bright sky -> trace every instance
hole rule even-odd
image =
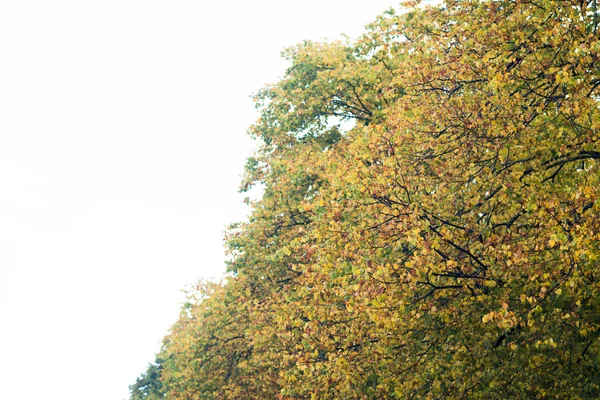
[[[211,3],[198,0],[32,0],[0,2],[0,398],[10,400],[52,399],[69,400],[120,400],[128,398],[128,388],[158,350],[160,341],[178,315],[183,288],[201,278],[219,277],[224,272],[223,233],[228,224],[244,217],[246,210],[237,189],[245,160],[253,145],[244,132],[256,117],[249,95],[281,76],[286,65],[279,57],[281,49],[305,39],[337,38],[341,32],[356,36],[365,24],[398,1],[305,0],[301,1],[264,0]]]

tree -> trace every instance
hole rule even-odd
[[[160,379],[164,360],[159,357],[157,357],[155,362],[150,364],[145,372],[141,376],[137,378],[135,383],[129,387],[131,394],[131,400],[155,400],[164,399],[163,385]]]
[[[228,236],[230,277],[224,284],[207,291],[182,316],[165,342],[164,356],[170,360],[161,374],[172,398],[504,398],[600,398],[600,304],[598,266],[600,251],[600,182],[598,136],[600,125],[600,45],[596,1],[498,1],[447,1],[444,6],[385,13],[373,23],[357,42],[304,43],[284,52],[291,65],[282,81],[263,90],[255,97],[262,116],[249,132],[263,144],[247,165],[243,189],[262,184],[265,196],[254,204],[250,221],[233,226]]]

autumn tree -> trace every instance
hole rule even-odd
[[[166,338],[162,356],[167,360],[160,375],[168,398],[482,398],[600,398],[600,303],[598,261],[600,253],[600,147],[600,45],[596,1],[447,1],[443,6],[390,11],[378,18],[357,42],[303,43],[284,52],[291,65],[283,80],[260,91],[255,99],[262,116],[248,131],[262,143],[258,153],[248,161],[242,190],[259,184],[265,191],[247,222],[234,225],[229,233],[230,271],[225,283],[200,290]]]

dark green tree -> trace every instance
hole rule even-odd
[[[159,355],[153,363],[149,364],[147,369],[141,376],[136,379],[136,382],[129,387],[131,395],[130,400],[153,400],[164,399],[165,395],[163,389],[163,385],[160,378],[164,360]]]

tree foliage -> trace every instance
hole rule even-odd
[[[158,400],[164,398],[164,390],[163,385],[160,379],[161,378],[162,364],[165,361],[158,357],[157,357],[156,361],[148,366],[146,372],[136,379],[136,382],[129,387],[131,395],[130,400]]]
[[[291,65],[283,80],[260,91],[255,99],[262,116],[248,131],[262,143],[258,152],[248,161],[242,190],[261,184],[265,191],[247,222],[232,226],[227,239],[231,260],[226,282],[203,285],[164,341],[162,379],[167,399],[234,398],[358,398],[570,398],[600,398],[600,200],[599,141],[600,117],[600,20],[595,0],[463,1],[381,15],[356,42],[303,43],[284,52]]]

